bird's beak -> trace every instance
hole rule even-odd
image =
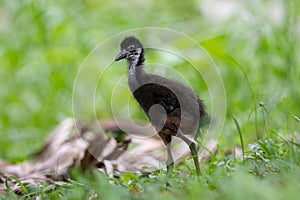
[[[120,50],[122,51],[116,56],[115,61],[118,61],[122,59],[126,58],[126,57],[129,52],[127,50],[123,49],[124,50]]]

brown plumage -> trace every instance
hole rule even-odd
[[[121,44],[121,51],[116,58],[115,61],[126,59],[128,63],[128,85],[135,98],[148,117],[154,127],[155,127],[167,148],[168,157],[167,164],[168,177],[172,172],[174,163],[170,147],[172,136],[180,137],[188,145],[192,154],[198,175],[200,175],[200,170],[196,145],[193,141],[186,137],[185,135],[195,135],[200,126],[207,115],[203,103],[191,89],[175,81],[157,75],[149,74],[144,71],[144,50],[142,45],[139,40],[132,36],[124,39]]]

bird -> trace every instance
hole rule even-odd
[[[195,165],[197,176],[201,176],[200,164],[198,159],[197,144],[185,135],[193,135],[197,134],[198,129],[203,126],[203,119],[207,119],[208,115],[202,100],[196,95],[194,91],[178,81],[169,79],[158,75],[147,73],[144,68],[145,57],[144,54],[144,48],[141,42],[134,36],[127,36],[120,44],[120,52],[115,58],[115,62],[119,61],[123,59],[127,60],[128,68],[127,74],[128,78],[128,85],[134,97],[156,130],[167,149],[167,159],[166,163],[167,169],[167,176],[170,177],[173,171],[174,165],[174,161],[171,150],[172,137],[177,137],[184,141],[188,145]]]

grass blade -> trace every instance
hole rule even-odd
[[[239,134],[241,145],[242,151],[243,159],[244,161],[244,148],[243,137],[239,124],[237,120],[233,115],[232,117],[233,119]]]
[[[228,58],[238,67],[239,67],[243,74],[245,78],[247,84],[251,93],[252,100],[254,109],[255,119],[255,128],[256,126],[257,139],[260,139],[260,137],[258,133],[260,132],[258,132],[257,115],[257,107],[256,102],[257,102],[255,94],[253,89],[251,85],[246,72],[241,64],[235,59],[229,55],[228,54]]]
[[[28,194],[28,191],[25,186],[19,179],[14,176],[10,176],[8,177],[14,180],[18,183],[22,190],[24,194]]]
[[[8,180],[8,176],[5,181],[6,191],[7,194],[11,193],[10,192],[10,185]]]

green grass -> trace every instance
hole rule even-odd
[[[74,178],[67,183],[61,182],[54,188],[46,184],[35,186],[27,186],[23,192],[24,199],[37,195],[45,199],[84,199],[91,197],[98,199],[253,199],[297,199],[300,195],[300,158],[299,154],[300,102],[300,57],[299,24],[300,2],[295,0],[253,1],[238,1],[238,7],[229,18],[224,17],[217,19],[212,11],[210,15],[203,9],[204,1],[189,1],[189,3],[176,3],[170,0],[142,2],[138,1],[115,3],[111,1],[84,0],[78,1],[66,1],[0,0],[0,95],[0,157],[11,162],[17,162],[29,159],[29,155],[41,147],[49,131],[64,118],[73,115],[72,106],[73,83],[80,65],[92,49],[101,42],[113,35],[132,28],[152,26],[170,28],[189,35],[205,48],[216,64],[222,76],[226,92],[226,117],[224,127],[219,138],[218,153],[206,162],[201,164],[203,176],[198,183],[193,164],[189,159],[177,166],[168,190],[163,185],[165,170],[149,176],[138,176],[128,172],[113,185],[109,183],[109,179],[98,171],[91,175],[84,175],[74,171]],[[125,73],[124,63],[120,63],[118,67],[113,67],[107,72],[110,78],[104,77],[97,91],[97,115],[99,119],[111,117],[109,96],[112,92],[112,86],[118,76]],[[188,77],[191,84],[199,95],[209,104],[209,95],[205,84],[202,79],[194,75],[194,70],[185,68],[186,62],[175,62],[174,68]],[[243,146],[244,160],[237,159],[229,150],[232,146]],[[133,101],[131,101],[132,115],[142,119],[147,119]],[[162,58],[150,52],[147,59],[157,62]],[[0,198],[17,198],[10,190]],[[94,114],[88,109],[83,111],[87,119]],[[109,51],[118,51],[118,40],[115,46],[110,47]],[[122,97],[127,97],[129,93],[128,89],[121,92]],[[281,9],[283,15],[276,15],[276,9]],[[122,98],[116,102],[122,104]],[[183,44],[178,40],[179,47]]]

